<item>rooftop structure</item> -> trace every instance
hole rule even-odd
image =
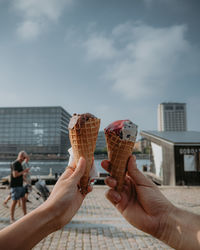
[[[200,132],[196,131],[192,131],[176,132],[168,132],[150,131],[146,131],[148,132],[143,131],[142,134],[148,133],[153,138],[158,138],[161,140],[163,140],[169,143],[179,145],[186,145],[190,144],[194,145],[195,144],[200,145]]]

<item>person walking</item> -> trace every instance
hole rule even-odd
[[[12,203],[10,209],[10,221],[12,224],[15,220],[14,216],[16,204],[17,204],[17,201],[21,199],[22,203],[22,209],[25,216],[26,212],[27,212],[26,209],[25,190],[23,186],[23,176],[27,173],[29,172],[29,168],[23,169],[22,163],[28,156],[26,152],[24,151],[20,151],[17,158],[11,165],[11,170],[10,187]]]

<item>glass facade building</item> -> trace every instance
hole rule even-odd
[[[17,155],[19,151],[24,150],[35,158],[41,159],[46,158],[64,159],[68,154],[67,150],[70,146],[69,138],[68,133],[68,125],[71,115],[61,107],[56,106],[54,107],[22,107],[4,108],[0,108],[0,158],[11,158]]]

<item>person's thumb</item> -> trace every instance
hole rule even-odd
[[[83,175],[84,175],[85,170],[86,166],[86,160],[82,157],[81,156],[78,162],[77,166],[74,172],[71,176],[71,177],[74,181],[78,183]]]
[[[151,181],[139,171],[136,164],[136,160],[135,156],[131,156],[129,159],[128,164],[128,174],[133,180],[135,184],[142,185],[151,186],[153,185],[152,181]]]

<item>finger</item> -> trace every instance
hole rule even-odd
[[[81,178],[84,174],[86,166],[86,160],[82,157],[81,156],[78,162],[77,166],[75,170],[71,176],[72,179],[73,177],[73,180],[77,183],[79,182]]]
[[[71,166],[67,166],[65,170],[61,176],[60,176],[59,180],[65,179],[70,177],[75,170],[76,166],[75,167],[75,162],[74,162],[69,165]]]
[[[107,185],[112,188],[113,188],[117,185],[117,181],[113,178],[111,177],[107,177],[104,181],[106,185]]]
[[[106,193],[106,195],[105,193],[107,199],[114,205],[118,204],[121,200],[121,195],[113,189],[109,189]]]
[[[75,169],[76,168],[76,164],[75,161],[70,162],[70,165],[65,168],[68,169],[66,168],[71,167]]]
[[[133,200],[135,196],[136,197],[135,183],[134,182],[130,176],[126,176],[125,179],[125,188],[126,186],[127,190],[125,189],[126,193],[130,198],[131,196]]]
[[[135,184],[138,185],[150,186],[154,186],[154,184],[140,172],[137,168],[135,156],[131,156],[129,159],[128,164],[128,175],[133,179]]]
[[[93,190],[93,186],[91,185],[89,185],[87,190],[88,192],[88,193],[92,191]]]
[[[101,165],[106,171],[110,173],[111,169],[110,168],[110,162],[107,160],[103,160],[101,163]]]

